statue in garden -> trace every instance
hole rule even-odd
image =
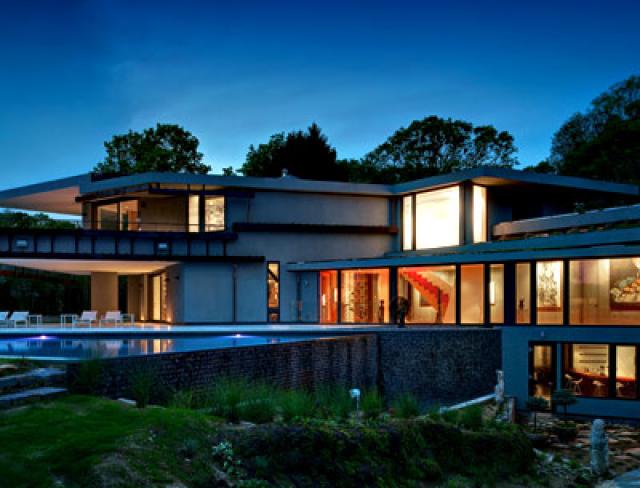
[[[497,405],[500,406],[504,403],[504,372],[501,370],[496,370],[497,378],[497,383],[495,387],[495,400]]]
[[[599,418],[593,421],[591,433],[591,469],[594,475],[599,476],[605,475],[608,471],[608,437],[605,431],[605,422]]]

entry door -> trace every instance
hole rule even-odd
[[[529,394],[532,396],[542,397],[549,401],[551,400],[551,395],[555,388],[556,378],[556,367],[555,344],[531,344],[529,350],[530,354],[529,367]]]

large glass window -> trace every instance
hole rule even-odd
[[[389,321],[389,271],[385,269],[361,269],[357,270],[345,270],[341,272],[341,298],[342,304],[341,317],[343,322],[350,323],[383,323]]]
[[[267,286],[268,294],[267,298],[268,312],[268,316],[269,322],[278,322],[280,319],[280,297],[279,293],[280,275],[280,266],[278,262],[271,262],[267,264]]]
[[[196,195],[190,195],[188,198],[188,232],[199,232],[200,228],[200,196]]]
[[[563,383],[565,388],[569,389],[579,396],[600,397],[607,397],[609,385],[609,346],[605,344],[563,344]]]
[[[530,311],[531,313],[531,296],[530,292],[531,288],[530,275],[530,269],[531,267],[529,263],[516,263],[516,324],[529,324],[531,320]]]
[[[337,271],[322,271],[319,273],[320,303],[320,323],[337,323],[338,288],[337,277]]]
[[[473,188],[473,243],[486,242],[487,238],[487,192],[485,187],[474,185]]]
[[[489,294],[490,316],[490,321],[494,324],[500,324],[504,323],[504,265],[500,264],[490,264],[490,271]]]
[[[224,197],[217,196],[215,197],[205,197],[205,221],[204,223],[205,227],[205,232],[210,232],[223,231],[225,228]]]
[[[404,196],[403,199],[403,250],[411,250],[413,247],[413,196]]]
[[[455,266],[430,266],[426,267],[404,267],[398,269],[398,294],[408,300],[408,311],[405,319],[407,323],[452,324],[456,321],[456,308],[455,304],[456,296],[455,288],[456,274]]]
[[[139,204],[138,200],[128,200],[120,202],[119,207],[119,229],[125,231],[136,231],[140,230],[139,215]]]
[[[95,228],[101,230],[118,230],[118,204],[114,202],[113,204],[101,205],[96,208],[96,222]]]
[[[616,396],[620,398],[628,398],[633,399],[637,398],[636,375],[637,368],[636,357],[636,346],[616,346]]]
[[[461,265],[461,287],[460,296],[461,323],[466,324],[480,324],[484,322],[484,265],[480,264],[475,264],[471,265]]]
[[[562,261],[543,261],[537,263],[536,280],[537,288],[536,292],[537,300],[537,322],[540,324],[563,324],[563,289],[564,285],[563,272],[563,265]]]
[[[424,249],[459,245],[460,241],[460,191],[459,186],[416,194],[416,249]]]
[[[610,259],[575,260],[570,262],[570,323],[578,325],[640,325],[640,258],[617,258]]]
[[[555,379],[555,373],[553,365],[553,349],[556,345],[544,344],[533,345],[531,351],[532,355],[531,360],[532,360],[530,376],[530,395],[543,398],[550,402],[554,387]]]

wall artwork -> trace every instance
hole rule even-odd
[[[640,310],[640,258],[630,258],[626,259],[612,259],[610,267],[610,288],[609,292],[610,300],[610,308],[613,310]]]
[[[539,262],[537,270],[537,302],[538,310],[543,311],[560,311],[562,296],[561,284],[562,262],[557,261],[551,262]]]

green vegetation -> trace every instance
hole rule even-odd
[[[205,411],[173,407],[136,409],[113,401],[81,396],[72,396],[61,400],[0,413],[0,445],[4,446],[0,460],[3,486],[21,487],[58,486],[109,486],[114,487],[183,485],[189,487],[226,486],[230,481],[240,486],[414,486],[428,482],[442,482],[459,475],[490,485],[502,479],[527,473],[535,457],[527,438],[516,430],[497,430],[487,426],[474,432],[429,419],[361,421],[309,419],[290,423],[276,422],[249,427],[221,423]],[[309,405],[309,397],[301,396],[294,401]],[[180,401],[191,402],[186,394]],[[242,412],[242,402],[234,402]]]
[[[528,409],[533,413],[534,427],[534,431],[537,431],[537,413],[543,411],[547,410],[549,407],[549,402],[542,397],[531,396],[533,397],[529,397],[526,404]]]
[[[417,400],[413,395],[406,393],[401,395],[393,401],[391,406],[394,417],[406,419],[418,416],[419,412],[419,405]]]

